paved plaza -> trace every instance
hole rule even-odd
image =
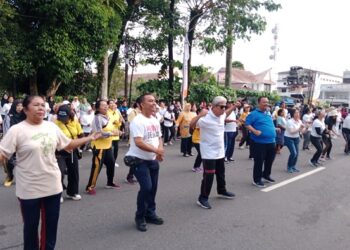
[[[277,157],[273,166],[272,177],[277,180],[276,186],[269,184],[268,189],[260,189],[251,185],[253,161],[248,159],[248,150],[235,149],[235,162],[226,164],[226,173],[227,189],[238,196],[233,200],[226,200],[217,197],[215,183],[210,198],[213,209],[205,210],[196,205],[201,179],[201,174],[191,172],[195,156],[184,158],[179,151],[179,140],[174,145],[166,147],[166,158],[161,167],[157,199],[158,215],[164,218],[165,222],[162,226],[148,225],[148,232],[142,233],[135,229],[134,216],[138,187],[123,182],[128,170],[121,161],[127,149],[126,145],[121,143],[119,161],[120,166],[116,172],[118,181],[122,184],[121,190],[108,190],[103,188],[106,183],[105,167],[101,172],[97,185],[97,196],[89,196],[84,193],[84,188],[87,183],[91,161],[91,153],[85,152],[80,164],[80,188],[82,196],[82,201],[67,200],[61,205],[61,210],[56,249],[69,250],[145,249],[156,250],[208,249],[267,250],[307,250],[311,249],[324,250],[345,250],[350,248],[350,162],[350,157],[343,154],[343,138],[334,141],[333,160],[324,163],[324,168],[316,170],[306,164],[314,151],[301,151],[299,161],[300,173],[290,174],[286,173],[286,164],[289,153],[285,147]],[[14,187],[8,188],[0,186],[0,250],[23,249],[21,214],[19,204],[14,192]],[[1,171],[0,180],[4,179],[3,171]]]

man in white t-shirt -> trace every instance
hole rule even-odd
[[[201,207],[207,209],[211,209],[211,206],[208,201],[209,195],[213,184],[214,174],[216,175],[217,185],[217,191],[220,196],[224,198],[231,199],[236,195],[226,190],[225,173],[225,168],[224,164],[225,152],[224,139],[225,121],[226,117],[230,115],[235,106],[233,104],[230,108],[226,109],[227,101],[225,97],[217,96],[212,100],[212,107],[210,111],[203,109],[198,116],[192,119],[190,126],[193,128],[196,126],[200,128],[201,133],[200,144],[200,149],[203,161],[203,167],[204,169],[200,195],[196,203]]]
[[[134,174],[140,186],[140,188],[137,199],[137,209],[135,219],[137,229],[143,232],[147,231],[146,221],[148,223],[159,225],[163,224],[163,219],[157,216],[155,198],[157,190],[159,171],[159,161],[163,161],[164,153],[160,123],[154,116],[157,107],[154,96],[150,94],[144,94],[138,98],[141,111],[141,113],[134,118],[130,125],[130,148],[125,157],[132,157],[135,163],[130,167],[134,167]]]

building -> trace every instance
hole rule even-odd
[[[310,69],[306,69],[301,67],[291,67],[291,70],[287,71],[279,72],[278,74],[277,87],[277,91],[280,96],[302,97],[310,101],[320,98],[321,90],[322,85],[340,85],[343,81],[343,77],[323,72]]]
[[[271,69],[266,70],[258,74],[253,74],[252,72],[245,70],[234,68],[232,68],[232,78],[231,87],[234,89],[241,89],[257,91],[263,91],[272,92],[275,84],[272,80],[271,75]],[[226,68],[222,67],[217,73],[217,80],[219,84],[224,85],[225,81],[225,74]]]
[[[324,102],[328,102],[331,106],[344,106],[349,107],[350,99],[350,83],[345,83],[341,84],[325,84],[321,86],[321,88],[319,100]]]

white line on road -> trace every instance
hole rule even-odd
[[[316,173],[321,171],[325,169],[325,167],[319,167],[314,170],[308,172],[297,176],[293,178],[286,180],[271,186],[263,189],[260,191],[264,192],[268,192],[276,189],[286,185],[295,181],[299,180],[308,176]]]

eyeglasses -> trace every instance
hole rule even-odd
[[[218,105],[216,106],[221,108],[219,109],[223,109],[221,110],[226,109],[226,105]]]

